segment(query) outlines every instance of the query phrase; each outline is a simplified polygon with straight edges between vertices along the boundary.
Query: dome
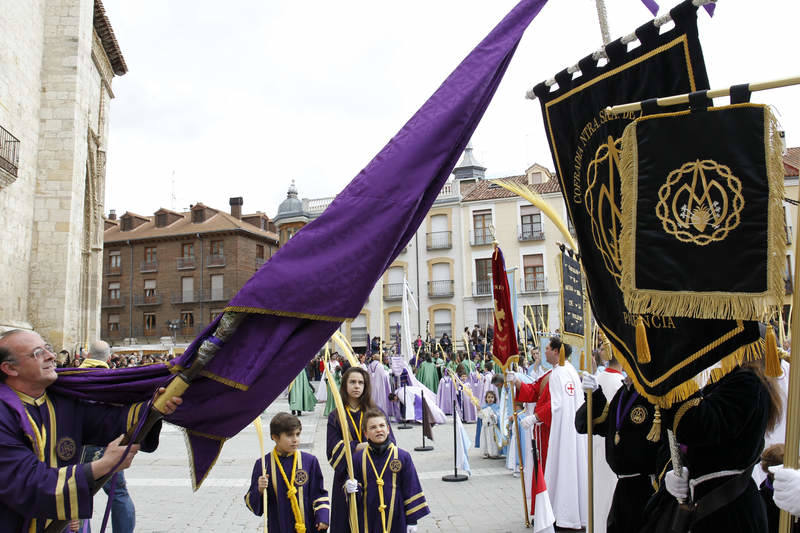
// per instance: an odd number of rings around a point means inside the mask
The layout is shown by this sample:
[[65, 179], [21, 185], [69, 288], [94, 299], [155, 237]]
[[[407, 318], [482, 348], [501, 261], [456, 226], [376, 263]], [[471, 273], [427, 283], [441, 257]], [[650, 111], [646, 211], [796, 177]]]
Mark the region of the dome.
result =
[[304, 216], [303, 202], [298, 197], [298, 192], [293, 179], [287, 192], [287, 198], [280, 204], [274, 220], [296, 216]]

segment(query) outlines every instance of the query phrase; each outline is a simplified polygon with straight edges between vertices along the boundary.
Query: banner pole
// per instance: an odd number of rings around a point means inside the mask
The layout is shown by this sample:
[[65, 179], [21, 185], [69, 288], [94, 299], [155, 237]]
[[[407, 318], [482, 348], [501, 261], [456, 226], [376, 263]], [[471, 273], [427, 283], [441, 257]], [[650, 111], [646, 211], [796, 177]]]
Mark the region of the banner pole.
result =
[[525, 524], [526, 529], [531, 527], [528, 511], [524, 467], [524, 459], [522, 453], [520, 430], [521, 431], [518, 419], [518, 413], [515, 412], [513, 416], [516, 432], [517, 455], [520, 471], [520, 478], [523, 498], [522, 499]]
[[[800, 361], [800, 355], [798, 355], [798, 361], [793, 359], [790, 367], [787, 403], [784, 467], [798, 469], [798, 450], [800, 446], [800, 401]], [[794, 315], [800, 308], [800, 293], [796, 286], [793, 295], [791, 326], [791, 350], [793, 355], [800, 353], [800, 321]], [[779, 533], [790, 533], [792, 519], [790, 514], [781, 509], [780, 514]], [[800, 252], [800, 239], [795, 239], [795, 258], [794, 279], [797, 280], [800, 273], [798, 259]], [[796, 224], [800, 224], [800, 208], [798, 208]], [[797, 194], [800, 196], [800, 189]]]

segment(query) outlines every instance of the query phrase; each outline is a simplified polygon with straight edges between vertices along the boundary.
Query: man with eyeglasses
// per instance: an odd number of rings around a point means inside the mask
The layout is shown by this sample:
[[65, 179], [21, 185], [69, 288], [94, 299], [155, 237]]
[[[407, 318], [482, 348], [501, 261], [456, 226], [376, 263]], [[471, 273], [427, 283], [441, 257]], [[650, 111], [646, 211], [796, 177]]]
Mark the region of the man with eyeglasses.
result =
[[[141, 446], [121, 446], [123, 434], [138, 423], [139, 417], [147, 414], [142, 403], [122, 406], [85, 402], [47, 392], [47, 388], [57, 380], [55, 356], [52, 348], [34, 331], [13, 330], [0, 334], [0, 522], [3, 531], [43, 532], [48, 519], [73, 520], [92, 517], [93, 489], [95, 481], [112, 472], [127, 469]], [[84, 444], [105, 445], [105, 452], [101, 458], [86, 464], [79, 464], [80, 449]], [[142, 451], [154, 451], [158, 444], [160, 421], [141, 444]], [[172, 414], [181, 402], [181, 398], [175, 397], [167, 402], [167, 414]]]

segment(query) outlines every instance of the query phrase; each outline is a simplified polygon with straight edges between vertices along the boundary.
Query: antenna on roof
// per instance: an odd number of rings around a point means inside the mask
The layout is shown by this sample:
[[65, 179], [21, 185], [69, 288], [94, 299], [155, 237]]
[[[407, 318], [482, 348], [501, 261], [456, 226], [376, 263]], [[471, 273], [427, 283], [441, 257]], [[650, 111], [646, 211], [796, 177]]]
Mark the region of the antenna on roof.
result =
[[177, 206], [176, 204], [175, 181], [175, 170], [172, 171], [171, 182], [170, 207], [171, 211], [176, 211]]

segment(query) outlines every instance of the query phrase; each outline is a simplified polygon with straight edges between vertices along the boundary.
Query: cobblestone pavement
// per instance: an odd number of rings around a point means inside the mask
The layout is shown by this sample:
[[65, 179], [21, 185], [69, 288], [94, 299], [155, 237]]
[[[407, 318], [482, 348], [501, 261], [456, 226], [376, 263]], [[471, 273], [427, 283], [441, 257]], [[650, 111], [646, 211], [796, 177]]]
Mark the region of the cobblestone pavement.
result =
[[[238, 533], [263, 531], [263, 522], [246, 508], [243, 501], [255, 460], [259, 457], [259, 443], [252, 425], [226, 443], [215, 466], [198, 492], [192, 493], [186, 450], [182, 431], [166, 424], [162, 430], [160, 448], [152, 454], [140, 453], [126, 474], [129, 489], [136, 506], [137, 532], [149, 533], [201, 531]], [[504, 460], [483, 459], [476, 448], [469, 451], [473, 477], [464, 482], [448, 483], [441, 480], [441, 476], [453, 472], [453, 427], [448, 419], [448, 424], [434, 427], [434, 451], [417, 452], [412, 449], [421, 444], [421, 429], [418, 425], [406, 430], [399, 430], [392, 424], [399, 446], [412, 454], [431, 512], [419, 525], [420, 532], [530, 532], [524, 526], [521, 482], [506, 470]], [[303, 425], [301, 448], [314, 454], [320, 459], [328, 490], [333, 476], [325, 458], [326, 420], [321, 414], [325, 404], [318, 404], [314, 413], [305, 413], [301, 418]], [[96, 497], [92, 531], [99, 532], [107, 497], [102, 491]], [[265, 412], [262, 417], [267, 433], [269, 420], [276, 412], [289, 410], [285, 399], [277, 399]], [[475, 424], [465, 426], [474, 443]], [[266, 441], [267, 451], [271, 449], [271, 440]]]

